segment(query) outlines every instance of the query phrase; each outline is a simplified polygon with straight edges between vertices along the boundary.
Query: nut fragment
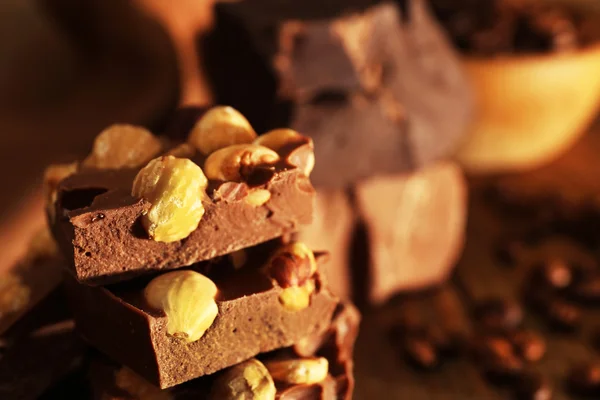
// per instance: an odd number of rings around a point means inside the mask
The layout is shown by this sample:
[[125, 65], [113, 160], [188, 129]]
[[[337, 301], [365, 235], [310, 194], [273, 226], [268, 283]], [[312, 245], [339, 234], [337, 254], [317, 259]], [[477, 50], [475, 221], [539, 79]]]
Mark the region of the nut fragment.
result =
[[315, 258], [313, 253], [303, 242], [292, 242], [278, 249], [276, 253], [271, 258], [267, 266], [267, 272], [281, 287], [286, 288], [293, 286], [301, 286], [315, 273], [317, 268]]
[[153, 385], [127, 367], [121, 367], [115, 374], [115, 383], [117, 387], [125, 391], [129, 394], [137, 399], [144, 400], [170, 400], [174, 398], [167, 390], [163, 390]]
[[204, 170], [208, 178], [212, 180], [229, 181], [240, 181], [245, 174], [260, 165], [273, 164], [280, 160], [277, 153], [272, 150], [265, 147], [252, 144], [241, 144], [226, 147], [216, 151], [207, 158], [204, 165]]
[[266, 189], [253, 189], [244, 200], [249, 204], [258, 207], [263, 205], [269, 201], [271, 197], [270, 191]]
[[168, 318], [167, 329], [168, 334], [189, 343], [197, 341], [213, 323], [218, 313], [218, 308], [215, 301], [217, 293], [217, 287], [210, 279], [197, 272], [189, 270], [182, 270], [166, 273], [155, 278], [147, 285], [144, 291], [144, 297], [151, 308], [164, 311]]
[[234, 366], [230, 368], [214, 382], [209, 396], [210, 400], [274, 400], [276, 395], [276, 390], [274, 382], [266, 367], [259, 361], [255, 359], [251, 359]]
[[233, 108], [228, 106], [219, 106], [213, 108], [197, 121], [190, 134], [188, 141], [205, 155], [209, 155], [215, 151], [236, 144], [244, 144], [251, 143], [256, 137], [256, 133], [248, 121], [243, 115]]
[[60, 182], [64, 179], [76, 172], [78, 167], [77, 163], [71, 163], [69, 164], [57, 164], [48, 166], [44, 173], [43, 186], [44, 194], [46, 201], [46, 210], [51, 222], [53, 222], [55, 218], [55, 206], [57, 198], [57, 189]]
[[262, 135], [255, 140], [254, 144], [265, 146], [277, 152], [279, 152], [287, 146], [291, 147], [295, 145], [295, 148], [290, 148], [286, 158], [288, 163], [301, 169], [306, 176], [310, 176], [315, 164], [314, 147], [312, 139], [304, 136], [291, 129], [283, 128], [281, 129], [276, 129]]
[[188, 159], [181, 159], [170, 156], [163, 156], [150, 161], [147, 166], [140, 170], [133, 183], [132, 196], [145, 199], [152, 205], [148, 213], [142, 216], [142, 222], [150, 237], [156, 241], [165, 242], [171, 242], [183, 239], [196, 229], [204, 213], [202, 200], [206, 195], [205, 190], [208, 183], [202, 169]]
[[328, 362], [326, 358], [320, 357], [303, 358], [282, 360], [273, 360], [265, 362], [266, 367], [275, 381], [290, 384], [314, 384], [322, 381], [328, 376]]
[[302, 286], [291, 286], [282, 290], [279, 296], [279, 301], [287, 311], [293, 312], [300, 311], [306, 308], [310, 305], [310, 299], [311, 295], [314, 291], [315, 287], [313, 281], [308, 281]]
[[96, 137], [91, 154], [84, 161], [82, 165], [101, 169], [114, 168], [133, 168], [144, 164], [161, 151], [162, 145], [159, 139], [143, 127], [123, 124], [115, 124], [105, 129]]

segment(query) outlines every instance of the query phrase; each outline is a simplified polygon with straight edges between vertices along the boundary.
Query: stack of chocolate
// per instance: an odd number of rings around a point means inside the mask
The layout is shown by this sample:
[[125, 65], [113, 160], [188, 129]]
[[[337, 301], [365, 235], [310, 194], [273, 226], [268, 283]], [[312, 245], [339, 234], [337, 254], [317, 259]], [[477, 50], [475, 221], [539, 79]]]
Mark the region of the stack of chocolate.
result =
[[95, 355], [91, 368], [93, 389], [99, 398], [188, 398], [231, 399], [352, 398], [352, 349], [359, 318], [353, 306], [341, 304], [330, 291], [319, 269], [328, 257], [288, 238], [303, 224], [311, 222], [315, 194], [308, 177], [314, 165], [313, 141], [289, 129], [277, 129], [258, 136], [243, 115], [230, 107], [214, 107], [197, 118], [183, 143], [156, 137], [143, 128], [118, 124], [106, 129], [96, 138], [91, 155], [76, 165], [56, 166], [50, 175], [54, 178], [48, 193], [48, 213], [53, 233], [67, 262], [66, 288], [77, 329], [84, 339], [104, 355]]

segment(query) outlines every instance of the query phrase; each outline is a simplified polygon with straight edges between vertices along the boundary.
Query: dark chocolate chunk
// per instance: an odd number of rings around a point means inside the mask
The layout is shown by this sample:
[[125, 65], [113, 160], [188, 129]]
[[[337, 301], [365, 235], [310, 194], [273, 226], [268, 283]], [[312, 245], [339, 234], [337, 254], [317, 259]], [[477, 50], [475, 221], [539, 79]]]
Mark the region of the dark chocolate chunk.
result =
[[220, 292], [216, 300], [219, 313], [213, 324], [198, 341], [187, 344], [167, 335], [166, 316], [149, 309], [142, 296], [145, 279], [120, 284], [114, 287], [92, 287], [79, 284], [73, 279], [68, 279], [68, 288], [78, 329], [86, 340], [111, 357], [129, 367], [152, 383], [163, 388], [170, 387], [197, 377], [213, 373], [260, 353], [291, 345], [304, 337], [321, 333], [327, 328], [337, 301], [324, 285], [318, 272], [314, 277], [315, 289], [308, 307], [300, 311], [290, 312], [281, 305], [279, 298], [282, 289], [272, 283], [270, 279], [258, 269], [266, 258], [249, 257], [249, 262], [236, 272], [218, 275], [225, 267], [213, 268], [217, 275], [213, 278]]

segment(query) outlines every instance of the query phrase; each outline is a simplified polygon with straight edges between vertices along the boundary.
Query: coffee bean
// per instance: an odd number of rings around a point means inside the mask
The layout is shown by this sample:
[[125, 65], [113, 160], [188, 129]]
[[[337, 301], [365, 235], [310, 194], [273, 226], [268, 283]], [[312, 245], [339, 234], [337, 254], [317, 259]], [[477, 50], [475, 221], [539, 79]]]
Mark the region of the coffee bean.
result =
[[518, 380], [515, 390], [515, 396], [517, 400], [551, 400], [553, 392], [549, 382], [541, 375], [537, 373], [529, 373], [527, 374], [523, 374]]
[[511, 334], [510, 338], [515, 348], [515, 352], [527, 362], [537, 362], [543, 357], [546, 351], [546, 344], [543, 338], [538, 333], [528, 330], [521, 330]]
[[576, 394], [583, 395], [587, 395], [600, 396], [600, 363], [596, 362], [591, 362], [589, 363], [583, 364], [573, 367], [570, 371], [567, 378], [567, 383], [570, 391]]
[[523, 318], [523, 311], [520, 305], [515, 302], [499, 299], [490, 299], [480, 303], [475, 309], [475, 314], [476, 318], [481, 324], [484, 329], [495, 331], [506, 331], [514, 329], [521, 325]]
[[420, 369], [427, 370], [431, 370], [438, 366], [440, 362], [437, 351], [433, 343], [426, 338], [426, 337], [414, 334], [410, 334], [403, 339], [403, 350], [409, 362]]
[[576, 330], [579, 326], [581, 322], [581, 312], [580, 308], [568, 302], [558, 299], [554, 299], [549, 302], [545, 315], [551, 327], [559, 330], [570, 331]]

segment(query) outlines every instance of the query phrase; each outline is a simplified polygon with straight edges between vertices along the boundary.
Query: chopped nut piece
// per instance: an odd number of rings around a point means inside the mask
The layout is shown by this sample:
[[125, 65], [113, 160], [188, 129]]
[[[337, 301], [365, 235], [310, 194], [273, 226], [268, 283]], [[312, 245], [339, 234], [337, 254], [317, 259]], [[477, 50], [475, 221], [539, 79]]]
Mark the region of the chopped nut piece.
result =
[[[254, 142], [254, 144], [264, 146], [271, 149], [275, 151], [279, 151], [285, 146], [294, 143], [299, 143], [307, 139], [305, 137], [294, 130], [286, 128], [272, 130], [258, 137]], [[312, 143], [312, 139], [307, 138], [311, 141], [309, 142]]]
[[247, 255], [245, 250], [241, 249], [242, 250], [235, 251], [229, 254], [229, 257], [233, 266], [235, 270], [237, 270], [243, 267], [247, 261]]
[[143, 127], [123, 124], [115, 124], [105, 129], [96, 137], [91, 154], [83, 162], [84, 166], [102, 169], [134, 168], [146, 163], [161, 151], [162, 145], [159, 139]]
[[156, 241], [165, 242], [171, 242], [183, 239], [196, 229], [204, 213], [202, 199], [206, 197], [205, 191], [208, 182], [201, 168], [188, 159], [181, 159], [170, 156], [163, 156], [150, 161], [147, 166], [140, 170], [133, 183], [132, 196], [146, 199], [152, 206], [147, 214], [142, 217], [142, 222], [150, 237]]
[[269, 201], [271, 197], [269, 190], [263, 189], [256, 189], [251, 191], [245, 199], [248, 204], [258, 207], [263, 205]]
[[51, 221], [53, 222], [55, 218], [55, 206], [57, 198], [57, 192], [58, 184], [64, 179], [77, 172], [78, 164], [76, 163], [72, 163], [68, 164], [57, 164], [48, 166], [44, 173], [43, 186], [46, 202], [46, 211]]
[[286, 310], [292, 312], [300, 311], [306, 308], [310, 305], [310, 301], [311, 295], [314, 291], [315, 287], [313, 281], [308, 281], [302, 286], [292, 286], [283, 289], [279, 296], [279, 300]]
[[174, 398], [167, 390], [163, 390], [153, 385], [127, 367], [122, 367], [115, 373], [115, 383], [117, 387], [125, 391], [132, 396], [138, 399], [145, 400], [170, 400]]
[[279, 249], [271, 258], [267, 266], [267, 272], [281, 287], [286, 288], [292, 286], [301, 286], [316, 272], [317, 266], [313, 253], [303, 242], [292, 242]]
[[197, 272], [189, 270], [182, 270], [166, 273], [155, 278], [147, 285], [144, 291], [144, 297], [151, 308], [164, 311], [168, 318], [167, 329], [168, 334], [189, 343], [196, 341], [202, 337], [205, 332], [213, 323], [218, 313], [218, 308], [215, 301], [217, 293], [217, 287], [210, 279]]
[[243, 115], [233, 108], [228, 106], [219, 106], [211, 109], [197, 121], [190, 134], [188, 141], [205, 155], [209, 155], [215, 151], [236, 144], [245, 144], [252, 143], [256, 137], [256, 133], [248, 121]]
[[280, 152], [284, 147], [295, 145], [298, 147], [290, 151], [285, 160], [289, 163], [301, 169], [306, 176], [310, 176], [315, 164], [314, 147], [312, 139], [304, 136], [291, 129], [284, 128], [273, 130], [257, 138], [254, 142], [254, 144], [265, 146], [275, 151]]
[[255, 359], [251, 359], [234, 366], [230, 368], [213, 383], [212, 389], [209, 398], [212, 400], [274, 400], [276, 395], [276, 390], [274, 382], [267, 369], [261, 362]]
[[26, 286], [17, 275], [10, 273], [4, 273], [0, 278], [0, 318], [8, 314], [14, 313], [26, 307], [29, 302], [31, 294], [30, 288]]
[[204, 165], [204, 169], [207, 177], [212, 180], [229, 181], [240, 181], [245, 173], [260, 165], [273, 164], [280, 160], [277, 153], [272, 150], [262, 146], [247, 144], [239, 144], [226, 147], [216, 151], [207, 158]]
[[322, 381], [328, 376], [328, 362], [326, 358], [320, 357], [308, 357], [310, 358], [279, 360], [272, 360], [264, 363], [266, 367], [275, 381], [290, 384], [314, 384]]

